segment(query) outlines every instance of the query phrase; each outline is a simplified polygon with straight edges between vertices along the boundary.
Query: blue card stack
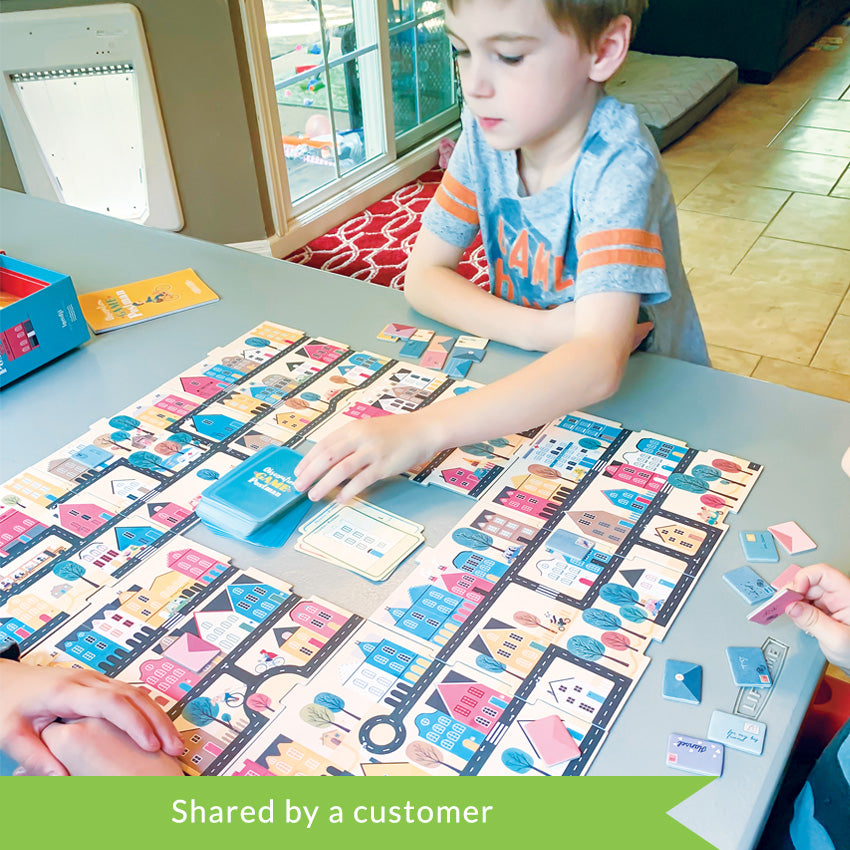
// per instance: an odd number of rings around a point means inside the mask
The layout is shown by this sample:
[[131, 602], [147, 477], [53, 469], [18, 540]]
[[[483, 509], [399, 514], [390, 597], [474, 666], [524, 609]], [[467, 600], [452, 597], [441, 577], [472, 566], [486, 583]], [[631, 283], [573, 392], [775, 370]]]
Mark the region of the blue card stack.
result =
[[250, 458], [244, 461], [205, 490], [196, 509], [197, 515], [215, 530], [237, 538], [251, 540], [252, 536], [264, 536], [290, 509], [304, 498], [304, 494], [294, 489], [294, 470], [302, 456], [289, 448], [278, 446], [266, 446]]

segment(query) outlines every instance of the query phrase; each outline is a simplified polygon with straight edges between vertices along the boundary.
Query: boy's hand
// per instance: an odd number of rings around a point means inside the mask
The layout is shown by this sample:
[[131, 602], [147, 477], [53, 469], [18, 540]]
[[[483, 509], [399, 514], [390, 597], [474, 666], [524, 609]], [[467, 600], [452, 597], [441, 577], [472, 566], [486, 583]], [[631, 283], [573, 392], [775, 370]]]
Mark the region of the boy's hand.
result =
[[301, 492], [308, 490], [308, 497], [316, 502], [348, 479], [335, 500], [344, 504], [373, 483], [385, 477], [402, 472], [414, 465], [431, 457], [439, 447], [432, 430], [424, 425], [421, 417], [415, 413], [393, 415], [356, 421], [339, 428], [315, 445], [296, 467], [295, 488]]
[[804, 601], [793, 602], [786, 611], [798, 627], [817, 639], [822, 651], [829, 662], [845, 670], [850, 670], [850, 578], [829, 565], [818, 564], [804, 568], [797, 573], [790, 587], [804, 595]]
[[133, 686], [113, 680], [93, 671], [48, 667], [37, 667], [13, 661], [0, 660], [0, 748], [19, 763], [29, 775], [67, 775], [67, 770], [52, 754], [40, 737], [42, 731], [57, 719], [100, 718], [125, 731], [142, 750], [151, 752], [161, 749], [171, 755], [180, 755], [185, 747], [168, 716], [148, 697]]
[[42, 739], [72, 776], [183, 776], [183, 771], [177, 758], [159, 750], [152, 752], [140, 749], [127, 734], [106, 720], [89, 717], [63, 723], [52, 723], [41, 732]]

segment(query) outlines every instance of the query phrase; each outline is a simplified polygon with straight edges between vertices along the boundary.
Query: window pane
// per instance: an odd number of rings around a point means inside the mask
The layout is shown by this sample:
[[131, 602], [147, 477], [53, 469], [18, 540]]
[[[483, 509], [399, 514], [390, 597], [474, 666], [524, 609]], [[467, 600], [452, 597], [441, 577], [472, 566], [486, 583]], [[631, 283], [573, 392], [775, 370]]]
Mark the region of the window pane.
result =
[[390, 34], [390, 44], [393, 108], [396, 136], [408, 131], [420, 123], [418, 119], [416, 91], [415, 57], [412, 28]]
[[268, 38], [292, 202], [332, 182], [347, 171], [384, 152], [381, 93], [374, 0], [264, 0]]
[[453, 62], [450, 44], [445, 33], [443, 17], [429, 18], [417, 28], [417, 77], [419, 100], [419, 119], [420, 123], [444, 111], [454, 104]]
[[390, 51], [395, 131], [397, 137], [412, 130], [433, 117], [448, 110], [457, 102], [453, 63], [450, 45], [446, 36], [444, 18], [440, 5], [436, 0], [406, 0], [399, 9], [389, 8]]

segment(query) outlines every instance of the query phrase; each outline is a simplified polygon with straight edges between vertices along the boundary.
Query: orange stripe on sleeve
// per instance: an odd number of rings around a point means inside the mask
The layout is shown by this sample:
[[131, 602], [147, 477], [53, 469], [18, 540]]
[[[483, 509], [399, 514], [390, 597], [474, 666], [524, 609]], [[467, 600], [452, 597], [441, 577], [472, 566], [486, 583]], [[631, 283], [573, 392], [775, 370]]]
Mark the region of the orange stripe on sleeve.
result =
[[471, 207], [477, 207], [477, 198], [475, 193], [470, 189], [461, 183], [446, 170], [442, 179], [441, 184], [451, 195], [464, 204]]
[[447, 212], [461, 220], [471, 224], [478, 224], [479, 219], [478, 214], [476, 209], [470, 209], [462, 205], [448, 195], [441, 185], [438, 188], [434, 196], [437, 203]]
[[637, 229], [614, 229], [593, 233], [579, 239], [576, 244], [576, 248], [579, 255], [590, 249], [612, 247], [618, 245], [631, 245], [639, 247], [661, 250], [662, 246], [661, 240], [658, 235], [648, 231]]
[[610, 250], [598, 251], [583, 255], [578, 261], [577, 274], [585, 270], [605, 265], [616, 264], [621, 264], [664, 269], [665, 265], [663, 254], [643, 250], [615, 249]]

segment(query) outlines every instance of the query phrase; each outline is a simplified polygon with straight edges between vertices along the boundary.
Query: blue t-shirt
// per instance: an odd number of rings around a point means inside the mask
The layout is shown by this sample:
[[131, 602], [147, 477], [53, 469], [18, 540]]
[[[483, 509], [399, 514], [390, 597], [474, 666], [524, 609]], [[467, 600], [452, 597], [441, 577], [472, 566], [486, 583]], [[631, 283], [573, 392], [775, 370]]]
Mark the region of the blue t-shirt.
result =
[[840, 850], [850, 848], [850, 720], [848, 720], [822, 754], [810, 774], [794, 805], [794, 815], [790, 825], [788, 839], [795, 850]]
[[709, 362], [701, 329], [682, 265], [675, 205], [657, 147], [631, 106], [605, 96], [595, 108], [574, 168], [555, 185], [528, 196], [519, 177], [516, 151], [496, 151], [485, 141], [476, 121], [465, 110], [462, 131], [439, 189], [423, 215], [423, 226], [450, 244], [466, 248], [480, 229], [490, 271], [490, 290], [494, 295], [524, 306], [546, 308], [594, 293], [616, 291], [640, 293], [642, 312], [655, 326], [646, 350], [702, 364]]

